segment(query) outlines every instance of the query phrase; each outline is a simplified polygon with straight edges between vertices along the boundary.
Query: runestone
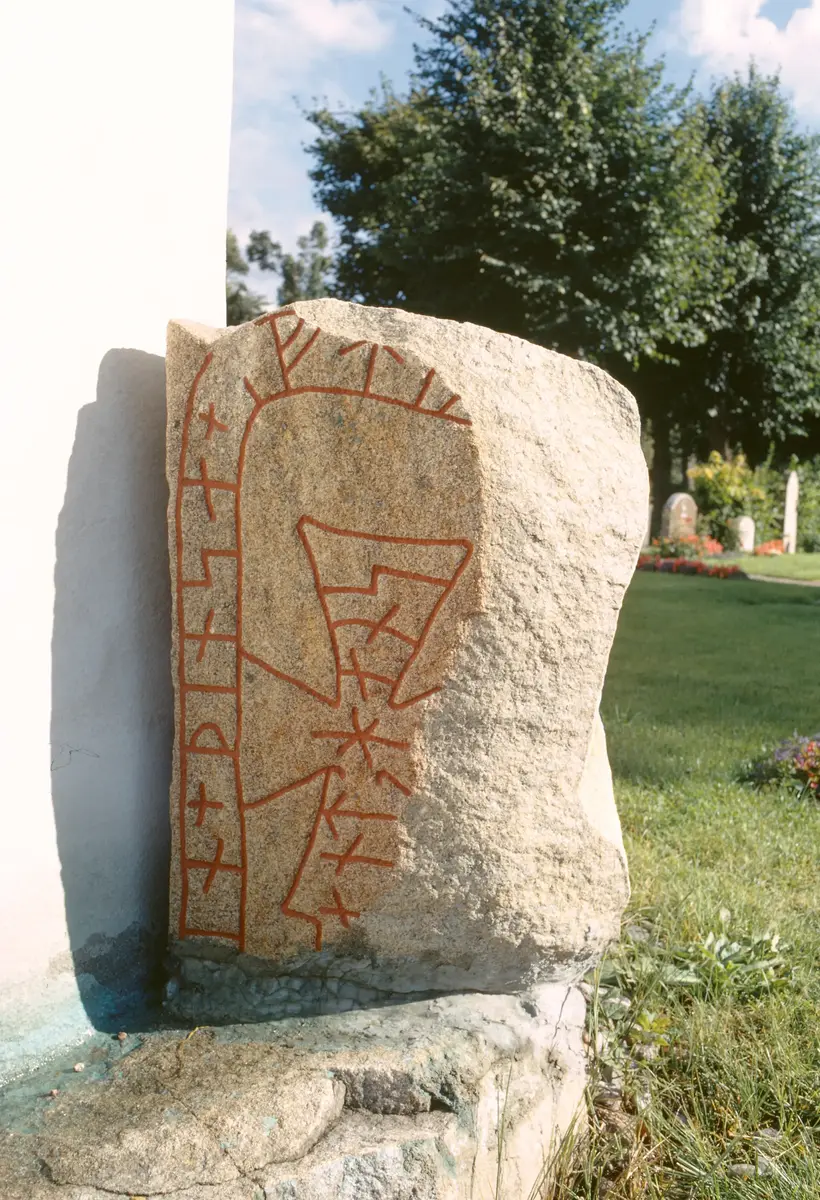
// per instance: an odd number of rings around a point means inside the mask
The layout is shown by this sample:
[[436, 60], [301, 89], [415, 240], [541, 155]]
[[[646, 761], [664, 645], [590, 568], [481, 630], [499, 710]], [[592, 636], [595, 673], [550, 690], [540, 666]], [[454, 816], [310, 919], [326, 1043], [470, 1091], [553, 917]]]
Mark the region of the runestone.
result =
[[172, 321], [168, 349], [169, 539], [172, 573], [176, 731], [172, 793], [171, 936], [176, 946], [332, 974], [333, 961], [362, 965], [361, 979], [396, 989], [479, 987], [497, 991], [577, 971], [613, 935], [628, 892], [627, 875], [597, 707], [618, 610], [642, 540], [647, 490], [634, 400], [597, 369], [477, 327], [329, 301], [300, 303], [228, 332]]

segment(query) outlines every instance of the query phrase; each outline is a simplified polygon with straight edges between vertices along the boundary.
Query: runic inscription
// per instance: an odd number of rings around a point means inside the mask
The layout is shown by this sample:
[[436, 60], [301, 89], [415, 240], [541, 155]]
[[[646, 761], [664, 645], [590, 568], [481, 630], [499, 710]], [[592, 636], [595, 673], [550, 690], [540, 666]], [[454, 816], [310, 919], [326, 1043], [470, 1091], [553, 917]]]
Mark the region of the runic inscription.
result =
[[[255, 372], [238, 378], [232, 394], [223, 398], [209, 351], [195, 376], [184, 414], [175, 498], [179, 825], [179, 936], [221, 938], [253, 952], [267, 952], [279, 942], [319, 949], [355, 928], [401, 867], [402, 816], [414, 793], [418, 769], [415, 749], [429, 704], [446, 685], [446, 668], [457, 625], [458, 588], [474, 557], [473, 528], [454, 528], [457, 516], [414, 511], [399, 490], [412, 484], [423, 496], [420, 474], [430, 452], [414, 449], [420, 419], [436, 429], [435, 453], [445, 454], [470, 422], [432, 368], [420, 371], [393, 347], [333, 339], [287, 310], [261, 319], [253, 336], [269, 340]], [[270, 447], [271, 502], [260, 510], [253, 474], [265, 446]], [[282, 593], [307, 614], [301, 625], [276, 590], [289, 570], [297, 581]], [[308, 497], [302, 509], [288, 480], [290, 447], [300, 468], [295, 491]], [[378, 476], [381, 448], [399, 464], [381, 483]], [[319, 463], [313, 483], [305, 483], [306, 455]], [[333, 520], [343, 505], [350, 520]]]

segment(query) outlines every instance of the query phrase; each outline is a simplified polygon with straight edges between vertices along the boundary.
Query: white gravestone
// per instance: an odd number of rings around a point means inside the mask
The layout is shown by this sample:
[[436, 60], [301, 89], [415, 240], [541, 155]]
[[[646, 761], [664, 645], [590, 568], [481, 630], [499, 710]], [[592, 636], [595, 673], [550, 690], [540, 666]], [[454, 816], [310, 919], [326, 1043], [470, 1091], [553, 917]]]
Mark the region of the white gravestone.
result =
[[796, 552], [797, 544], [797, 521], [799, 490], [799, 479], [796, 471], [791, 471], [788, 478], [786, 490], [784, 523], [783, 530], [783, 543], [784, 553], [792, 554]]
[[661, 536], [675, 539], [694, 535], [696, 531], [696, 526], [698, 510], [694, 500], [688, 493], [674, 493], [665, 503], [662, 511], [661, 524]]
[[737, 537], [738, 548], [741, 552], [750, 554], [754, 552], [755, 542], [755, 520], [748, 516], [742, 516], [730, 519], [729, 524], [734, 531]]

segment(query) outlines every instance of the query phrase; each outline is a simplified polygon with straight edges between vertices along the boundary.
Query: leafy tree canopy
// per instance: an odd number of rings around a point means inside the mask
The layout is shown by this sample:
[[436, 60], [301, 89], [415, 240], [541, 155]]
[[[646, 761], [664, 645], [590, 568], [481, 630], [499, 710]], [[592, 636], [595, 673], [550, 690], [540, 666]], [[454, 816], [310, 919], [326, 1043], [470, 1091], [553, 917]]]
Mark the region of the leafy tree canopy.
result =
[[682, 356], [678, 384], [688, 403], [680, 419], [713, 448], [742, 443], [755, 461], [763, 460], [770, 442], [780, 444], [784, 461], [805, 435], [817, 429], [820, 416], [820, 139], [801, 132], [776, 77], [765, 77], [752, 67], [746, 77], [737, 76], [716, 85], [704, 107], [708, 145], [723, 174], [727, 195], [717, 232], [723, 243], [725, 259], [735, 265], [735, 282], [723, 298], [720, 324], [703, 346]]
[[731, 283], [717, 233], [723, 202], [722, 177], [706, 148], [706, 115], [685, 94], [663, 85], [661, 64], [646, 61], [644, 39], [626, 36], [616, 22], [626, 0], [456, 0], [440, 20], [426, 23], [432, 44], [416, 51], [416, 72], [409, 98], [401, 99], [387, 86], [352, 118], [316, 110], [313, 178], [318, 200], [342, 227], [337, 286], [343, 296], [486, 324], [604, 364], [620, 375], [673, 346], [702, 344], [715, 321], [722, 294]]

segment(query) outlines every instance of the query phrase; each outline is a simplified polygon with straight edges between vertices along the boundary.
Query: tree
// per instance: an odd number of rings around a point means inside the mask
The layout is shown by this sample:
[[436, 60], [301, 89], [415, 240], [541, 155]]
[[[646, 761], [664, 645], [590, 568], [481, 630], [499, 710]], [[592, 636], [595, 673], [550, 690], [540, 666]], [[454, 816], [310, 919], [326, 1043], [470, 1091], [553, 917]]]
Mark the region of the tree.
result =
[[319, 134], [312, 148], [317, 200], [342, 226], [337, 278], [341, 296], [482, 323], [606, 365], [623, 378], [673, 345], [696, 345], [704, 340], [721, 296], [723, 266], [715, 233], [722, 202], [721, 178], [705, 146], [705, 117], [686, 95], [662, 85], [662, 65], [646, 63], [644, 40], [625, 36], [615, 22], [626, 0], [455, 0], [440, 21], [425, 21], [432, 45], [416, 51], [416, 72], [408, 99], [401, 99], [387, 86], [352, 118], [320, 110], [311, 115]]
[[333, 266], [333, 255], [328, 251], [329, 239], [326, 227], [322, 221], [315, 221], [308, 235], [299, 237], [297, 241], [298, 253], [294, 255], [283, 252], [280, 243], [272, 241], [268, 231], [255, 231], [251, 233], [247, 250], [248, 260], [263, 270], [275, 272], [281, 276], [282, 282], [278, 289], [278, 305], [283, 306], [299, 300], [321, 298], [332, 294], [333, 288], [331, 277]]
[[234, 326], [252, 320], [261, 315], [264, 310], [265, 300], [262, 296], [249, 290], [243, 279], [249, 273], [249, 264], [243, 255], [234, 232], [228, 229], [226, 240], [226, 293], [227, 325]]
[[786, 462], [794, 449], [811, 454], [820, 449], [820, 150], [820, 138], [799, 132], [791, 106], [783, 95], [777, 77], [763, 77], [753, 66], [745, 78], [738, 75], [715, 86], [704, 108], [708, 143], [722, 167], [727, 197], [717, 232], [723, 243], [726, 261], [732, 260], [736, 282], [723, 298], [721, 322], [703, 346], [682, 353], [678, 389], [688, 397], [688, 412], [682, 415], [691, 441], [703, 456], [707, 450], [742, 445], [754, 463], [764, 460], [772, 443], [780, 460]]

